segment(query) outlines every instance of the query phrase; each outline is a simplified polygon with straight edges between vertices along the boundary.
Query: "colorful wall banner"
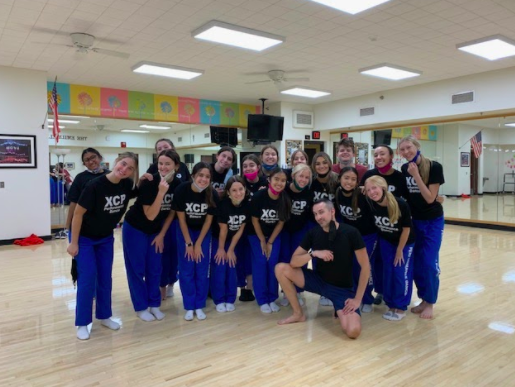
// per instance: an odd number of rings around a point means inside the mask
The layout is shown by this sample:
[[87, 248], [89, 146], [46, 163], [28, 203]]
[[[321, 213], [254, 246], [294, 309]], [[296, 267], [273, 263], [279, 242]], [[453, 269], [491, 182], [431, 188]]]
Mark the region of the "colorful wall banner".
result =
[[[175, 96], [171, 96], [99, 87], [61, 83], [57, 83], [57, 88], [59, 105], [58, 109], [60, 114], [98, 116], [108, 118], [131, 118], [144, 120], [213, 125], [223, 125], [246, 128], [248, 114], [260, 114], [260, 106], [197, 99]], [[49, 81], [47, 85], [47, 99], [49, 99], [54, 83]]]
[[400, 128], [396, 128], [392, 129], [392, 138], [400, 139], [408, 135], [413, 135], [416, 139], [420, 140], [437, 141], [437, 125], [424, 125], [426, 126], [406, 127]]

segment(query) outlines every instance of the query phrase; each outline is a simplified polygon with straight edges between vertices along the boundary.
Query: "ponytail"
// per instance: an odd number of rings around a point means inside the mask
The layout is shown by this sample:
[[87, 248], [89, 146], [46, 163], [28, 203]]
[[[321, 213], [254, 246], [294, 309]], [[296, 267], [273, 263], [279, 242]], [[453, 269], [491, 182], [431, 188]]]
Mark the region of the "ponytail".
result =
[[395, 224], [397, 222], [401, 215], [399, 206], [395, 196], [391, 193], [385, 190], [387, 202], [387, 206], [389, 219], [391, 224]]

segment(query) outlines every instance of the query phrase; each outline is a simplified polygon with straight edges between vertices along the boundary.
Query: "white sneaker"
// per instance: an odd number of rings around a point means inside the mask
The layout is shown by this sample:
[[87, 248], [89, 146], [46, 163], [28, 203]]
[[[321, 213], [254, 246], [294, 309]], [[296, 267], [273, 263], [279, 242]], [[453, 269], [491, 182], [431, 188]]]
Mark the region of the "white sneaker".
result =
[[289, 301], [286, 296], [287, 295], [283, 294], [283, 298], [279, 299], [281, 300], [279, 301], [281, 306], [286, 307], [289, 305]]
[[231, 303], [227, 303], [225, 304], [227, 312], [233, 312], [235, 309], [235, 305]]
[[332, 301], [327, 298], [323, 296], [321, 296], [319, 301], [319, 305], [324, 306], [333, 306], [333, 305]]
[[271, 302], [269, 305], [272, 312], [278, 312], [280, 311], [280, 307], [274, 302]]
[[202, 309], [196, 309], [195, 312], [196, 315], [198, 320], [205, 320], [207, 316], [206, 315], [203, 311]]
[[221, 303], [216, 305], [216, 311], [220, 313], [224, 313], [228, 311], [227, 310], [225, 303]]
[[187, 321], [192, 321], [194, 317], [194, 311], [192, 310], [187, 310], [184, 316], [184, 319]]
[[272, 311], [271, 307], [267, 304], [264, 304], [260, 306], [260, 309], [262, 313], [268, 314], [272, 313]]
[[163, 320], [165, 316], [166, 315], [162, 312], [161, 312], [159, 307], [153, 307], [149, 308], [150, 313], [158, 320]]
[[169, 285], [166, 290], [166, 297], [169, 298], [170, 298], [174, 297], [174, 292], [173, 285]]
[[143, 321], [148, 322], [155, 321], [156, 319], [154, 315], [147, 310], [149, 309], [147, 309], [137, 312], [137, 316]]
[[406, 313], [401, 313], [390, 311], [383, 315], [383, 319], [384, 318], [390, 321], [399, 321], [403, 319], [406, 315]]
[[112, 330], [119, 330], [121, 325], [114, 321], [109, 318], [110, 319], [105, 319], [101, 320], [101, 325], [106, 327]]
[[373, 311], [373, 307], [372, 304], [362, 304], [361, 311], [364, 313], [370, 313]]
[[90, 338], [90, 334], [87, 328], [87, 326], [80, 326], [78, 327], [77, 328], [77, 338], [80, 340], [87, 340]]

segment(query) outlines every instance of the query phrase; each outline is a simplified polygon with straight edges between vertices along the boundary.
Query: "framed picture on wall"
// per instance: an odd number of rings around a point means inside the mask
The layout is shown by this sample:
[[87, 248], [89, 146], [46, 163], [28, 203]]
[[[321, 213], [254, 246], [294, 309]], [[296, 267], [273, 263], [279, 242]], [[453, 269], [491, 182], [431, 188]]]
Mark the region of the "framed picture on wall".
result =
[[286, 140], [285, 143], [285, 152], [286, 158], [285, 156], [285, 161], [287, 165], [291, 165], [291, 156], [296, 150], [301, 149], [302, 149], [302, 140]]
[[466, 152], [462, 152], [461, 151], [460, 158], [461, 164], [460, 162], [461, 167], [470, 167], [470, 153]]
[[32, 135], [20, 135], [0, 134], [0, 168], [37, 168], [36, 140], [36, 136]]
[[66, 162], [65, 161], [64, 166], [67, 170], [74, 170], [75, 168], [75, 163], [73, 162]]

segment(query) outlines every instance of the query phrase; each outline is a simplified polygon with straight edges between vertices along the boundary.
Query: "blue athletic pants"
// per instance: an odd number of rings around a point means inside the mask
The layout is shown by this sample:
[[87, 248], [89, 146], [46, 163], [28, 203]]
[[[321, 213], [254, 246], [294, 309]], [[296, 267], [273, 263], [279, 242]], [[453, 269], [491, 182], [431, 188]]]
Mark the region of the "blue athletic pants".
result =
[[252, 274], [252, 256], [251, 247], [245, 230], [239, 241], [238, 245], [242, 251], [241, 256], [237, 256], [236, 270], [237, 274], [237, 283], [238, 287], [244, 287], [248, 284], [246, 280], [247, 276]]
[[[237, 296], [237, 279], [236, 268], [231, 266], [225, 261], [218, 264], [215, 261], [215, 256], [219, 246], [219, 241], [217, 238], [213, 238], [211, 244], [210, 283], [211, 295], [215, 305], [222, 303], [229, 303], [234, 304]], [[240, 240], [235, 249], [235, 254], [237, 258], [237, 262], [243, 255], [243, 250], [240, 246]], [[230, 241], [227, 241], [225, 247], [226, 252], [230, 245]]]
[[128, 283], [130, 294], [134, 309], [137, 312], [145, 310], [149, 307], [159, 307], [161, 304], [161, 299], [159, 287], [159, 282], [161, 274], [161, 253], [157, 253], [155, 247], [151, 244], [157, 234], [147, 234], [131, 226], [128, 222], [124, 222], [122, 230], [123, 240], [123, 249]]
[[176, 235], [179, 228], [179, 221], [175, 218], [168, 229], [164, 239], [164, 249], [162, 255], [162, 271], [160, 281], [160, 286], [165, 287], [168, 285], [174, 286], [173, 285], [177, 280], [178, 260]]
[[268, 304], [275, 301], [278, 297], [278, 282], [275, 273], [275, 267], [278, 262], [280, 252], [281, 240], [280, 235], [275, 239], [272, 248], [272, 254], [268, 260], [262, 253], [261, 247], [259, 239], [256, 235], [251, 235], [248, 237], [252, 252], [252, 268], [254, 292], [258, 305]]

